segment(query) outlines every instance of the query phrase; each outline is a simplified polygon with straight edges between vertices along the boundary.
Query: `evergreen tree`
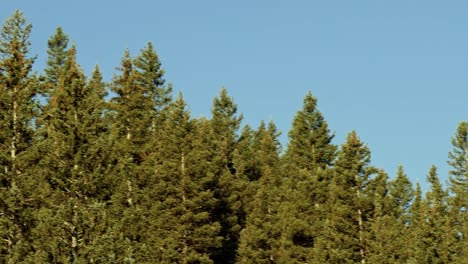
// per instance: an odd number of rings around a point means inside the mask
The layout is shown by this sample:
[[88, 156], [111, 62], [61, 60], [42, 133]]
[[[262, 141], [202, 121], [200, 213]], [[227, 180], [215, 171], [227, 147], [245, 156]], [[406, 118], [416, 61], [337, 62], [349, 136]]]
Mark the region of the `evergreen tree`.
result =
[[427, 217], [423, 241], [425, 243], [426, 263], [453, 263], [454, 238], [453, 230], [451, 229], [447, 202], [448, 195], [439, 180], [437, 172], [437, 168], [433, 165], [428, 173], [427, 180], [431, 187], [430, 191], [426, 193], [426, 210], [425, 215]]
[[[387, 260], [387, 262], [396, 263], [407, 263], [411, 252], [407, 244], [410, 239], [410, 214], [409, 210], [414, 197], [413, 187], [402, 166], [398, 166], [396, 178], [389, 182], [386, 210], [386, 215], [382, 216], [385, 221], [380, 221], [381, 233], [388, 235], [379, 241], [382, 243], [378, 246], [384, 246], [388, 254], [385, 254], [391, 258]], [[370, 256], [369, 261], [371, 263], [374, 262]]]
[[328, 204], [329, 208], [329, 215], [326, 221], [325, 236], [326, 238], [323, 245], [327, 253], [324, 257], [326, 262], [335, 263], [365, 263], [367, 253], [366, 244], [367, 220], [369, 217], [369, 198], [366, 194], [366, 189], [371, 176], [375, 171], [370, 165], [370, 150], [359, 138], [354, 130], [348, 136], [346, 141], [342, 146], [338, 154], [337, 160], [335, 164], [332, 182], [329, 191], [330, 195]]
[[467, 215], [468, 195], [468, 122], [461, 122], [458, 126], [455, 135], [451, 140], [454, 149], [449, 154], [449, 159], [448, 164], [451, 166], [449, 182], [450, 190], [453, 195], [450, 200], [450, 213], [453, 224], [452, 224], [455, 231], [455, 239], [459, 241], [456, 245], [457, 249], [456, 255], [459, 260], [463, 260], [468, 254], [468, 239], [466, 238], [468, 231]]
[[34, 202], [31, 198], [31, 192], [34, 187], [33, 179], [25, 173], [29, 166], [29, 148], [31, 144], [33, 132], [32, 122], [36, 115], [37, 104], [34, 99], [36, 92], [36, 79], [30, 72], [35, 59], [29, 55], [30, 47], [29, 39], [32, 27], [20, 11], [16, 11], [4, 23], [0, 33], [0, 168], [0, 259], [4, 259], [6, 263], [15, 263], [19, 262], [31, 253], [30, 240], [30, 234], [33, 223], [32, 209]]
[[407, 224], [408, 224], [407, 209], [411, 200], [411, 185], [403, 171], [402, 167], [399, 167], [396, 179], [389, 183], [387, 174], [383, 171], [379, 171], [376, 177], [369, 182], [366, 193], [372, 205], [367, 222], [365, 241], [366, 255], [366, 262], [373, 263], [407, 263], [408, 259], [408, 254], [407, 243], [409, 238]]
[[[448, 172], [451, 176], [450, 181], [452, 186], [452, 190], [455, 194], [459, 195], [467, 193], [468, 185], [468, 147], [468, 122], [461, 122], [458, 126], [455, 136], [450, 140], [453, 146], [453, 150], [449, 154], [449, 159], [448, 164], [453, 168]], [[465, 199], [468, 199], [465, 195], [464, 198]], [[466, 200], [463, 202], [467, 204]]]
[[68, 48], [69, 38], [67, 34], [65, 34], [62, 28], [58, 27], [55, 32], [53, 36], [49, 38], [48, 43], [48, 48], [47, 52], [48, 56], [47, 63], [47, 67], [45, 68], [46, 78], [47, 83], [51, 86], [57, 85], [59, 80], [60, 75], [63, 74], [68, 52]]
[[162, 110], [167, 107], [170, 100], [171, 87], [162, 87], [164, 81], [162, 77], [163, 73], [158, 57], [150, 43], [135, 59], [131, 58], [129, 52], [125, 51], [119, 68], [120, 74], [116, 75], [110, 88], [116, 95], [111, 101], [112, 117], [113, 121], [111, 136], [113, 157], [112, 158], [115, 189], [112, 200], [111, 216], [113, 223], [114, 244], [119, 244], [113, 250], [119, 261], [144, 261], [151, 251], [144, 238], [145, 231], [149, 220], [145, 211], [145, 203], [152, 202], [145, 199], [147, 194], [143, 191], [148, 180], [151, 176], [143, 165], [151, 152], [152, 141], [158, 140], [157, 135], [158, 125], [162, 122], [164, 114]]
[[222, 247], [213, 253], [213, 259], [215, 263], [234, 263], [239, 241], [239, 235], [242, 228], [245, 216], [241, 201], [241, 193], [246, 182], [236, 173], [235, 165], [233, 162], [233, 155], [238, 143], [238, 130], [243, 116], [237, 114], [237, 106], [232, 99], [228, 95], [227, 90], [223, 88], [219, 96], [214, 99], [212, 111], [212, 117], [210, 121], [212, 130], [213, 150], [213, 160], [210, 160], [216, 170], [212, 172], [214, 175], [214, 195], [217, 200], [217, 205], [213, 212], [214, 219], [221, 224], [221, 229], [220, 234], [223, 238]]
[[324, 168], [332, 164], [336, 155], [336, 151], [337, 147], [330, 143], [334, 137], [330, 132], [327, 123], [321, 113], [317, 108], [317, 99], [309, 92], [304, 99], [302, 110], [297, 112], [293, 122], [292, 127], [289, 133], [289, 143], [285, 155], [286, 159], [295, 164], [300, 169], [306, 169], [310, 171], [316, 170], [318, 168]]
[[414, 195], [412, 184], [405, 172], [403, 166], [398, 166], [396, 178], [390, 182], [390, 188], [389, 193], [392, 200], [391, 205], [392, 211], [395, 217], [404, 224], [408, 224], [410, 219], [409, 211]]
[[247, 216], [245, 229], [243, 229], [241, 233], [238, 257], [238, 263], [270, 263], [275, 262], [280, 258], [279, 254], [281, 230], [281, 221], [279, 212], [281, 204], [282, 195], [280, 191], [281, 182], [278, 171], [280, 145], [278, 139], [279, 134], [274, 123], [270, 122], [267, 129], [263, 121], [255, 134], [255, 138], [253, 146], [257, 160], [259, 169], [258, 184], [255, 185], [257, 189], [253, 199], [250, 213]]
[[422, 199], [421, 190], [418, 183], [414, 201], [411, 208], [411, 241], [410, 239], [411, 254], [409, 263], [455, 263], [455, 256], [454, 252], [456, 251], [454, 236], [448, 213], [447, 198], [447, 191], [444, 190], [439, 180], [436, 167], [432, 166], [427, 176], [427, 180], [430, 185], [430, 189], [426, 194], [425, 199]]
[[198, 166], [205, 161], [203, 147], [199, 145], [198, 133], [195, 122], [190, 121], [190, 116], [183, 99], [180, 95], [175, 102], [168, 108], [168, 112], [164, 121], [158, 129], [158, 140], [154, 141], [153, 152], [143, 166], [151, 170], [153, 175], [148, 178], [148, 182], [143, 190], [146, 200], [141, 206], [150, 205], [148, 219], [152, 219], [148, 223], [147, 244], [152, 247], [149, 261], [153, 263], [212, 263], [209, 253], [220, 246], [220, 238], [218, 234], [220, 227], [219, 223], [211, 223], [210, 215], [216, 202], [212, 191], [209, 187], [210, 176], [205, 174]]
[[55, 263], [82, 263], [90, 261], [97, 257], [92, 252], [96, 250], [94, 242], [103, 233], [103, 227], [97, 227], [96, 220], [103, 217], [103, 203], [101, 199], [101, 188], [106, 188], [103, 178], [103, 171], [106, 167], [105, 163], [106, 151], [101, 143], [105, 126], [101, 120], [105, 106], [104, 101], [105, 92], [101, 82], [100, 72], [96, 69], [91, 80], [87, 85], [85, 76], [76, 61], [76, 50], [73, 46], [69, 51], [65, 63], [63, 72], [58, 76], [57, 86], [51, 90], [50, 98], [43, 117], [44, 125], [40, 130], [41, 140], [36, 148], [41, 157], [34, 170], [47, 185], [42, 184], [42, 188], [38, 190], [44, 199], [42, 206], [38, 212], [39, 223], [34, 231], [34, 246], [37, 252], [35, 257], [36, 261]]
[[426, 225], [425, 212], [425, 205], [423, 201], [421, 188], [419, 182], [416, 185], [414, 200], [410, 208], [410, 233], [409, 231], [410, 239], [408, 245], [410, 253], [408, 263], [414, 264], [421, 263], [426, 263], [425, 255], [426, 257], [424, 242], [423, 244], [424, 230]]
[[327, 199], [330, 182], [330, 167], [335, 159], [337, 147], [331, 143], [334, 136], [330, 133], [327, 123], [317, 107], [317, 100], [309, 93], [305, 96], [302, 109], [296, 113], [289, 135], [289, 143], [284, 158], [284, 174], [287, 179], [285, 188], [292, 191], [285, 202], [283, 208], [290, 208], [283, 212], [290, 218], [288, 226], [284, 228], [283, 237], [290, 239], [288, 249], [283, 249], [291, 259], [286, 261], [299, 261], [306, 262], [317, 261], [318, 255], [322, 249], [320, 249], [321, 232], [326, 217], [324, 204]]
[[150, 41], [145, 48], [141, 52], [134, 60], [134, 64], [136, 72], [136, 80], [138, 85], [144, 88], [144, 94], [153, 100], [154, 107], [153, 111], [157, 112], [160, 111], [170, 103], [172, 99], [171, 100], [172, 86], [164, 86], [165, 80], [163, 79], [164, 71], [161, 66], [161, 63], [152, 43]]

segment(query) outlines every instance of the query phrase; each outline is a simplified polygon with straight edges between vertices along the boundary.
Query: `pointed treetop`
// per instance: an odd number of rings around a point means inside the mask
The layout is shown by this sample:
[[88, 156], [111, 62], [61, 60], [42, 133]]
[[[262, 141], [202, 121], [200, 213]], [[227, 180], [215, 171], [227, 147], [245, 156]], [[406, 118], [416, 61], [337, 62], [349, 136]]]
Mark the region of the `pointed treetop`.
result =
[[25, 17], [21, 11], [17, 10], [4, 22], [2, 29], [0, 33], [0, 55], [6, 54], [10, 53], [12, 49], [19, 49], [20, 53], [27, 54], [29, 51], [30, 42], [29, 39], [32, 28], [32, 24], [28, 23]]
[[434, 165], [432, 165], [427, 176], [427, 180], [428, 182], [431, 186], [431, 190], [427, 193], [426, 197], [428, 200], [432, 200], [432, 202], [441, 203], [443, 199], [445, 196], [445, 191], [444, 191], [438, 176], [437, 167]]
[[58, 77], [61, 73], [66, 62], [67, 54], [67, 50], [69, 42], [69, 38], [67, 34], [65, 34], [61, 27], [58, 27], [54, 35], [49, 38], [48, 43], [48, 48], [47, 52], [48, 56], [47, 62], [47, 66], [45, 70], [47, 81], [53, 84], [57, 84], [58, 80]]
[[177, 96], [175, 101], [174, 102], [175, 105], [180, 106], [185, 109], [187, 105], [184, 98], [183, 94], [180, 90]]
[[132, 59], [130, 53], [131, 52], [127, 49], [125, 49], [122, 57], [120, 66], [116, 67], [116, 70], [121, 71], [122, 71], [124, 76], [127, 76], [131, 73], [128, 73], [132, 70], [133, 66]]
[[326, 122], [322, 114], [317, 108], [317, 100], [310, 92], [305, 96], [302, 109], [297, 112], [294, 118], [291, 130], [289, 132], [289, 141], [286, 153], [286, 157], [291, 163], [295, 164], [302, 169], [314, 170], [318, 168], [323, 168], [332, 165], [334, 159], [336, 155], [336, 151], [337, 147], [331, 143], [334, 136], [330, 131]]
[[152, 87], [158, 87], [163, 85], [165, 81], [162, 77], [164, 76], [164, 71], [161, 67], [161, 63], [152, 43], [150, 41], [145, 48], [141, 50], [141, 54], [134, 59], [134, 64], [138, 71], [141, 75], [141, 81], [143, 85], [148, 85]]
[[94, 70], [92, 71], [92, 75], [88, 82], [88, 88], [91, 89], [91, 93], [92, 93], [103, 99], [104, 97], [108, 95], [107, 90], [106, 92], [104, 81], [103, 83], [103, 78], [102, 74], [98, 65], [96, 63]]
[[348, 134], [346, 142], [342, 145], [340, 150], [338, 154], [338, 159], [336, 162], [336, 167], [339, 167], [341, 169], [348, 169], [359, 172], [362, 172], [370, 163], [371, 156], [370, 151], [366, 144], [361, 141], [356, 132], [354, 130]]
[[[231, 129], [236, 130], [239, 128], [240, 123], [242, 119], [242, 115], [237, 116], [237, 105], [234, 101], [229, 95], [225, 87], [222, 88], [218, 97], [214, 98], [213, 102], [212, 113], [212, 118], [214, 123], [221, 122], [228, 122], [227, 124]], [[216, 130], [216, 125], [215, 128]]]
[[100, 68], [98, 64], [96, 64], [92, 72], [92, 79], [95, 80], [102, 80], [102, 74]]
[[32, 27], [32, 24], [27, 24], [26, 19], [20, 11], [15, 11], [12, 16], [6, 20], [0, 32], [0, 84], [5, 84], [3, 88], [7, 89], [20, 86], [24, 87], [28, 85], [27, 83], [31, 82], [33, 78], [27, 78], [32, 69], [32, 66], [35, 60], [35, 57], [27, 57], [30, 50], [30, 43], [29, 39]]
[[404, 211], [409, 208], [414, 195], [413, 187], [411, 182], [406, 174], [402, 165], [399, 165], [397, 171], [395, 179], [390, 182], [390, 194], [393, 198], [393, 202], [396, 208], [395, 212], [399, 215], [402, 215]]
[[451, 170], [449, 172], [452, 191], [458, 192], [468, 192], [468, 122], [464, 121], [459, 123], [457, 130], [454, 136], [451, 140], [453, 146], [453, 150], [449, 154], [449, 159], [448, 163], [451, 167]]

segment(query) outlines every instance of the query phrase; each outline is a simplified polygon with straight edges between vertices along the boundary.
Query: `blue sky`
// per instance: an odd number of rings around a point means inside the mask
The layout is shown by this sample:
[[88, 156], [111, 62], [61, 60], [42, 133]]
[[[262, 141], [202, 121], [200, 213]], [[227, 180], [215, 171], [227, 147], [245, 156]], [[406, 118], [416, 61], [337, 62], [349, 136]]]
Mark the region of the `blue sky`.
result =
[[224, 85], [234, 98], [244, 116], [244, 122], [256, 127], [261, 120], [273, 119], [283, 133], [282, 142], [286, 144], [288, 131], [295, 113], [301, 107], [306, 91], [311, 91], [319, 99], [319, 107], [336, 136], [335, 143], [341, 145], [349, 131], [355, 129], [371, 149], [373, 164], [387, 170], [392, 177], [398, 164], [403, 164], [412, 181], [424, 182], [431, 164], [437, 165], [442, 182], [447, 179], [447, 153], [451, 149], [450, 140], [459, 122], [467, 119], [468, 77], [468, 1], [378, 1], [272, 1], [217, 1], [213, 0], [185, 1], [89, 1], [28, 1], [0, 0], [0, 18], [3, 22], [16, 9], [22, 10], [34, 27], [31, 40], [34, 54], [39, 54], [35, 69], [40, 71], [46, 58], [47, 39], [53, 34], [57, 26], [61, 26], [78, 47], [78, 60], [88, 74], [97, 63], [109, 81], [126, 47], [134, 56], [150, 41], [154, 43], [166, 71], [166, 79], [173, 84], [176, 91], [182, 91], [195, 117], [209, 114], [213, 99]]

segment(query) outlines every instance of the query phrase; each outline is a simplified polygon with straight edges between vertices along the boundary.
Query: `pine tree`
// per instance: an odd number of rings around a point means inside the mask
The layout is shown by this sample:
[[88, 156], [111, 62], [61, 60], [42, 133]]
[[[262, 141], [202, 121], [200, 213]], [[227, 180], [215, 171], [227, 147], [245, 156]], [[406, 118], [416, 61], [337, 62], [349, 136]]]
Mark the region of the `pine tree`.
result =
[[33, 179], [25, 173], [29, 166], [29, 148], [31, 144], [33, 133], [32, 122], [37, 113], [37, 105], [35, 101], [36, 87], [36, 78], [32, 75], [31, 71], [35, 58], [29, 56], [30, 46], [29, 39], [32, 27], [20, 11], [16, 11], [4, 23], [0, 33], [0, 168], [0, 259], [4, 259], [6, 264], [19, 262], [31, 253], [30, 241], [30, 234], [33, 223], [32, 209], [34, 202], [31, 198], [31, 192], [34, 187]]
[[280, 145], [278, 139], [279, 134], [274, 123], [270, 122], [267, 129], [263, 121], [256, 132], [253, 147], [258, 164], [258, 182], [255, 186], [257, 190], [253, 198], [251, 211], [247, 215], [246, 226], [241, 233], [238, 257], [238, 263], [270, 263], [275, 262], [280, 258], [279, 254], [281, 230], [281, 221], [279, 212], [281, 203], [282, 195], [280, 191], [281, 182], [278, 171], [279, 165], [279, 157]]
[[44, 70], [46, 74], [46, 81], [50, 86], [54, 86], [58, 84], [59, 78], [63, 73], [66, 62], [68, 51], [69, 36], [65, 34], [62, 28], [58, 27], [55, 32], [53, 36], [49, 38], [48, 43], [48, 48], [47, 52], [48, 56], [47, 62], [47, 66]]
[[[453, 168], [448, 172], [451, 176], [450, 180], [452, 187], [453, 192], [458, 195], [467, 193], [468, 185], [468, 157], [468, 122], [461, 122], [458, 126], [455, 136], [450, 140], [453, 146], [453, 150], [449, 154], [449, 159], [448, 164]], [[468, 199], [465, 195], [464, 199]], [[463, 203], [467, 204], [466, 200]]]
[[100, 70], [98, 66], [96, 66], [83, 92], [83, 98], [78, 107], [80, 114], [81, 125], [78, 132], [84, 139], [82, 143], [80, 152], [81, 158], [80, 163], [82, 168], [80, 177], [81, 179], [79, 187], [82, 193], [82, 199], [79, 201], [82, 209], [80, 213], [81, 229], [80, 236], [81, 242], [78, 249], [79, 261], [95, 263], [100, 262], [108, 262], [114, 260], [109, 254], [110, 248], [114, 247], [108, 233], [108, 223], [109, 219], [107, 211], [114, 186], [112, 176], [110, 175], [111, 165], [109, 162], [111, 160], [110, 145], [108, 138], [109, 134], [109, 130], [105, 115], [107, 111], [107, 103], [104, 101], [107, 94]]
[[426, 224], [426, 220], [425, 213], [426, 209], [423, 201], [421, 188], [419, 183], [416, 183], [416, 187], [415, 191], [414, 200], [410, 208], [410, 233], [409, 231], [410, 239], [408, 245], [410, 253], [408, 263], [414, 264], [421, 263], [426, 263], [426, 253], [424, 244], [423, 240]]
[[[413, 187], [402, 166], [398, 166], [396, 178], [389, 182], [386, 209], [386, 214], [382, 216], [385, 221], [380, 221], [382, 233], [387, 234], [388, 237], [385, 237], [380, 241], [385, 248], [387, 253], [387, 256], [391, 258], [387, 260], [387, 262], [398, 263], [407, 263], [410, 255], [410, 249], [407, 245], [410, 240], [410, 214], [409, 210], [414, 197]], [[371, 257], [369, 259], [370, 264], [374, 262]]]
[[143, 164], [151, 152], [151, 142], [157, 140], [158, 124], [162, 122], [164, 116], [163, 111], [170, 101], [170, 86], [162, 87], [164, 81], [162, 77], [163, 73], [158, 57], [150, 44], [134, 59], [130, 57], [129, 51], [125, 51], [119, 69], [120, 73], [115, 76], [110, 89], [117, 95], [111, 99], [112, 118], [111, 141], [113, 145], [112, 154], [113, 171], [115, 186], [112, 201], [111, 213], [114, 244], [118, 245], [113, 250], [114, 254], [118, 257], [117, 262], [124, 261], [144, 261], [151, 251], [144, 238], [146, 228], [149, 221], [144, 208], [147, 201], [143, 191], [149, 176]]
[[287, 179], [285, 188], [292, 191], [285, 202], [283, 208], [291, 208], [285, 212], [290, 219], [288, 227], [284, 228], [286, 233], [282, 236], [290, 239], [290, 249], [282, 249], [289, 253], [291, 260], [283, 260], [288, 262], [293, 260], [307, 262], [316, 261], [320, 250], [319, 242], [325, 218], [325, 209], [324, 204], [327, 199], [330, 182], [330, 167], [335, 159], [337, 147], [331, 143], [333, 137], [323, 116], [317, 108], [317, 100], [309, 93], [305, 96], [302, 109], [296, 113], [289, 135], [289, 143], [284, 156], [284, 174]]
[[424, 233], [423, 241], [425, 244], [426, 259], [427, 263], [453, 263], [453, 256], [454, 242], [453, 230], [451, 229], [447, 203], [448, 193], [444, 190], [437, 173], [437, 168], [433, 165], [428, 173], [427, 180], [430, 183], [431, 187], [430, 191], [426, 193], [426, 210], [425, 214], [427, 218]]
[[455, 239], [458, 239], [456, 254], [458, 259], [463, 260], [468, 254], [468, 239], [466, 238], [468, 231], [467, 215], [468, 195], [468, 122], [461, 122], [458, 126], [455, 135], [451, 140], [454, 149], [449, 154], [449, 159], [448, 163], [452, 168], [449, 172], [450, 177], [449, 181], [450, 190], [453, 195], [450, 200], [450, 214], [453, 221], [453, 227], [455, 230]]
[[389, 193], [392, 200], [391, 202], [391, 206], [393, 213], [397, 219], [403, 223], [408, 225], [410, 218], [409, 211], [411, 203], [414, 198], [414, 191], [411, 182], [405, 172], [403, 166], [398, 166], [396, 178], [390, 182], [390, 188]]
[[293, 163], [300, 169], [306, 169], [310, 171], [316, 170], [318, 168], [324, 168], [332, 164], [336, 155], [336, 151], [337, 147], [331, 143], [334, 136], [330, 132], [327, 123], [321, 113], [317, 108], [317, 99], [309, 92], [304, 99], [302, 110], [297, 112], [293, 122], [292, 127], [289, 133], [289, 143], [285, 155], [286, 159]]
[[163, 77], [164, 71], [161, 66], [161, 63], [152, 43], [150, 41], [147, 45], [133, 61], [135, 72], [136, 85], [143, 88], [142, 93], [146, 97], [148, 98], [151, 106], [147, 109], [151, 124], [150, 130], [152, 136], [154, 136], [159, 122], [161, 122], [164, 117], [162, 114], [165, 107], [167, 107], [172, 100], [172, 84], [164, 85], [165, 81]]
[[166, 118], [158, 129], [158, 140], [154, 141], [153, 152], [143, 166], [151, 171], [152, 175], [148, 178], [148, 182], [142, 191], [146, 194], [144, 199], [149, 199], [143, 202], [141, 206], [149, 205], [148, 212], [148, 231], [145, 238], [151, 246], [150, 262], [155, 263], [212, 263], [209, 253], [220, 246], [220, 238], [218, 234], [220, 227], [219, 223], [211, 223], [210, 215], [216, 202], [212, 191], [209, 187], [210, 176], [203, 173], [198, 166], [205, 161], [203, 147], [199, 145], [196, 123], [190, 120], [190, 115], [181, 94], [177, 99], [167, 110]]
[[433, 164], [427, 176], [427, 180], [430, 185], [430, 189], [426, 194], [424, 200], [421, 195], [421, 190], [418, 183], [414, 201], [411, 208], [411, 221], [410, 230], [412, 240], [410, 240], [411, 254], [409, 263], [455, 263], [455, 252], [456, 250], [454, 236], [450, 218], [448, 214], [448, 203], [447, 205], [448, 193], [443, 188], [439, 180], [437, 173], [437, 169]]
[[408, 226], [407, 209], [411, 200], [411, 185], [403, 171], [402, 167], [399, 167], [396, 179], [389, 183], [387, 174], [383, 171], [379, 171], [376, 177], [369, 182], [365, 193], [370, 202], [372, 203], [371, 210], [368, 215], [365, 240], [366, 256], [366, 262], [371, 263], [407, 263], [408, 259], [408, 253], [407, 244], [409, 238], [407, 224]]
[[237, 114], [237, 106], [232, 99], [228, 95], [227, 90], [223, 88], [219, 96], [214, 99], [212, 111], [212, 117], [210, 121], [212, 130], [213, 150], [213, 160], [210, 160], [215, 169], [212, 173], [214, 174], [214, 195], [217, 200], [217, 204], [213, 213], [215, 220], [221, 224], [221, 229], [220, 234], [223, 238], [222, 247], [218, 250], [214, 252], [212, 257], [215, 263], [234, 263], [239, 241], [239, 237], [245, 216], [241, 201], [241, 192], [246, 183], [236, 172], [235, 165], [233, 162], [233, 155], [238, 143], [238, 130], [243, 116]]
[[153, 111], [156, 111], [155, 115], [170, 103], [172, 99], [171, 95], [172, 91], [172, 86], [164, 86], [165, 80], [163, 79], [164, 71], [161, 66], [161, 63], [152, 43], [150, 41], [145, 48], [141, 52], [134, 60], [134, 64], [136, 72], [136, 78], [137, 84], [145, 90], [144, 94], [153, 100], [154, 106]]
[[103, 227], [99, 227], [94, 221], [104, 217], [101, 190], [107, 187], [103, 178], [105, 167], [106, 150], [101, 143], [105, 125], [101, 119], [103, 114], [105, 105], [104, 100], [105, 92], [98, 69], [94, 71], [92, 80], [87, 85], [85, 76], [76, 61], [76, 48], [72, 47], [68, 52], [63, 70], [59, 76], [57, 85], [51, 90], [49, 102], [43, 115], [44, 125], [39, 132], [41, 140], [36, 148], [41, 158], [34, 169], [45, 183], [39, 191], [44, 198], [42, 206], [38, 212], [40, 221], [35, 231], [34, 246], [37, 252], [35, 257], [36, 261], [59, 263], [82, 263], [90, 261], [97, 257], [92, 252], [96, 250], [94, 242], [102, 235]]
[[354, 130], [348, 136], [346, 141], [342, 146], [340, 150], [335, 164], [332, 182], [330, 188], [330, 195], [328, 204], [329, 210], [329, 215], [326, 222], [324, 247], [327, 253], [324, 257], [326, 262], [337, 263], [366, 263], [366, 243], [365, 238], [367, 230], [368, 209], [369, 205], [369, 198], [366, 194], [366, 188], [370, 180], [370, 176], [376, 171], [370, 165], [370, 150], [359, 138]]

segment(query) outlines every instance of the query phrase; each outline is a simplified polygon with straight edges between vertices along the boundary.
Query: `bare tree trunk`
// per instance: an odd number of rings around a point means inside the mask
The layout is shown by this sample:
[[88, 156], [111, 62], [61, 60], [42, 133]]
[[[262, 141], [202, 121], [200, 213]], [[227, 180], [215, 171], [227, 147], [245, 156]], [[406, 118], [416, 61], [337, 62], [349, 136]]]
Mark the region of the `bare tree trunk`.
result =
[[[357, 211], [358, 217], [359, 235], [359, 243], [360, 251], [361, 263], [364, 264], [366, 263], [366, 259], [365, 252], [363, 244], [363, 227], [362, 212], [360, 208], [359, 207]], [[360, 186], [358, 186], [357, 191], [357, 198], [359, 201], [360, 197]]]
[[[185, 180], [186, 174], [185, 176], [186, 171], [185, 164], [185, 157], [184, 153], [182, 153], [181, 160], [181, 175], [182, 195], [182, 200], [185, 210], [185, 205], [187, 197], [186, 198], [185, 187]], [[187, 237], [187, 230], [183, 230], [183, 237], [182, 262], [184, 264], [188, 263], [187, 256], [188, 252]]]
[[77, 207], [75, 204], [73, 207], [73, 213], [71, 231], [72, 236], [71, 239], [71, 262], [72, 264], [76, 263], [78, 255], [78, 232], [77, 227], [76, 225], [78, 220]]
[[132, 200], [131, 196], [132, 190], [132, 184], [131, 180], [127, 180], [127, 202], [129, 206], [132, 206]]
[[[17, 112], [18, 104], [15, 98], [13, 102], [12, 127], [12, 131], [11, 152], [11, 171], [15, 176], [17, 172], [16, 164], [17, 148], [18, 134], [18, 119]], [[14, 175], [11, 180], [11, 185], [12, 187], [16, 185], [16, 178]], [[14, 92], [15, 96], [18, 88], [15, 88]]]

